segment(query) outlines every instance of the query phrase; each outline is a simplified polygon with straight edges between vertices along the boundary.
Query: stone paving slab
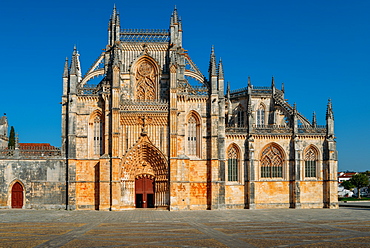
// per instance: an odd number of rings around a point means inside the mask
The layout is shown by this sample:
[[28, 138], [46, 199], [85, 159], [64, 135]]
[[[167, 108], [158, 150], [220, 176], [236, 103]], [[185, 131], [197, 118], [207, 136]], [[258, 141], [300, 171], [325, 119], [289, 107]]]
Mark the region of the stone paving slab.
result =
[[339, 209], [286, 209], [252, 210], [189, 211], [161, 211], [149, 210], [112, 212], [90, 211], [5, 210], [0, 210], [0, 247], [119, 247], [123, 246], [146, 247], [286, 247], [370, 247], [370, 209], [360, 208], [343, 208]]

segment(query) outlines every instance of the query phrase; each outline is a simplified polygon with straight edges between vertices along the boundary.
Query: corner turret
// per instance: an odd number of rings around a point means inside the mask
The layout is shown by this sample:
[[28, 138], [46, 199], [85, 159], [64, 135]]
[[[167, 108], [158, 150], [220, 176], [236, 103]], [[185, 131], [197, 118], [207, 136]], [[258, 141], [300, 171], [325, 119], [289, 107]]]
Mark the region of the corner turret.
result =
[[327, 135], [330, 139], [330, 137], [334, 137], [334, 114], [332, 106], [332, 102], [330, 98], [328, 101], [326, 115], [326, 121], [327, 131]]
[[182, 23], [180, 18], [179, 18], [176, 6], [175, 6], [174, 10], [171, 16], [170, 23], [170, 41], [173, 46], [182, 47]]

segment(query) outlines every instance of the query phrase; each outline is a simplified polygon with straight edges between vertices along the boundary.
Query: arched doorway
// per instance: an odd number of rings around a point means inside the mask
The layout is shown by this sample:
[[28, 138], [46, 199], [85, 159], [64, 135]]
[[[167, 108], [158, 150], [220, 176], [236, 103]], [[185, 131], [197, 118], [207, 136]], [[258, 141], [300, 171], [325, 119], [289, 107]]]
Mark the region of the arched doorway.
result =
[[22, 208], [23, 206], [23, 189], [22, 185], [18, 182], [17, 182], [12, 186], [11, 199], [11, 207], [14, 208]]
[[168, 172], [166, 159], [162, 152], [153, 145], [148, 138], [148, 135], [142, 135], [139, 140], [126, 154], [123, 159], [121, 166], [121, 200], [123, 208], [127, 206], [129, 208], [141, 208], [145, 207], [162, 208], [168, 208], [169, 202]]
[[135, 204], [136, 208], [154, 208], [155, 198], [154, 200], [155, 190], [155, 181], [153, 176], [147, 175], [141, 175], [135, 178]]

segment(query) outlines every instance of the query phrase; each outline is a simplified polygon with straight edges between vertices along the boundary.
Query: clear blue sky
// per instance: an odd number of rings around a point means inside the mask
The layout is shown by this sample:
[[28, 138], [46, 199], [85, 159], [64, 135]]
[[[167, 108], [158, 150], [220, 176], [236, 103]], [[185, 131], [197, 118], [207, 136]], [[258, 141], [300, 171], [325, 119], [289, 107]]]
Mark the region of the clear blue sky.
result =
[[10, 125], [15, 127], [21, 142], [45, 142], [60, 147], [60, 117], [63, 67], [65, 58], [71, 56], [73, 46], [77, 45], [81, 58], [83, 73], [89, 68], [106, 45], [108, 21], [115, 3], [120, 13], [122, 28], [168, 28], [171, 13], [176, 5], [183, 22], [184, 38], [183, 45], [198, 66], [206, 75], [211, 47], [215, 46], [216, 55], [223, 60], [226, 80], [231, 83], [231, 90], [246, 86], [248, 75], [255, 86], [269, 86], [273, 75], [277, 85], [285, 84], [286, 96], [291, 104], [296, 103], [299, 111], [311, 120], [314, 110], [317, 114], [319, 124], [324, 125], [326, 106], [329, 97], [333, 102], [339, 158], [339, 170], [370, 171], [370, 163], [367, 158], [370, 136], [370, 118], [368, 106], [370, 59], [370, 1], [364, 0], [287, 1], [283, 0], [249, 1], [219, 1], [215, 0], [191, 1], [110, 1], [73, 1], [69, 0], [5, 1], [1, 3], [0, 15], [2, 59], [0, 60], [1, 80], [0, 115], [6, 112]]

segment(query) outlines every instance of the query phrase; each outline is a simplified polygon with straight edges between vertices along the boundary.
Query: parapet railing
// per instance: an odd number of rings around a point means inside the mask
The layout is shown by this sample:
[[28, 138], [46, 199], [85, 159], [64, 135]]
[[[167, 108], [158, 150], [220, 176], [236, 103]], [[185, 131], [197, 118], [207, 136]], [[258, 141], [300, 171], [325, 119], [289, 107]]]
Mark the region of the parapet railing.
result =
[[135, 112], [139, 111], [152, 112], [167, 112], [168, 110], [168, 102], [164, 100], [156, 101], [133, 100], [130, 100], [122, 99], [120, 105], [120, 110], [123, 111], [131, 111]]
[[[282, 125], [253, 125], [252, 128], [251, 132], [259, 134], [266, 133], [293, 133], [293, 128], [288, 126]], [[324, 125], [317, 125], [313, 126], [299, 125], [298, 128], [298, 133], [301, 134], [325, 134], [327, 130], [326, 126]], [[234, 124], [230, 124], [226, 126], [226, 132], [233, 133], [246, 133], [248, 130], [247, 126], [236, 125]]]
[[299, 125], [298, 128], [298, 133], [304, 133], [308, 134], [313, 133], [320, 133], [320, 134], [328, 132], [327, 131], [327, 127], [324, 125], [306, 126], [308, 125]]
[[164, 29], [123, 29], [121, 33], [120, 40], [123, 42], [169, 42], [170, 40], [170, 36], [168, 30]]
[[37, 158], [56, 157], [60, 157], [61, 155], [61, 149], [53, 146], [23, 146], [21, 147], [0, 147], [0, 158]]

